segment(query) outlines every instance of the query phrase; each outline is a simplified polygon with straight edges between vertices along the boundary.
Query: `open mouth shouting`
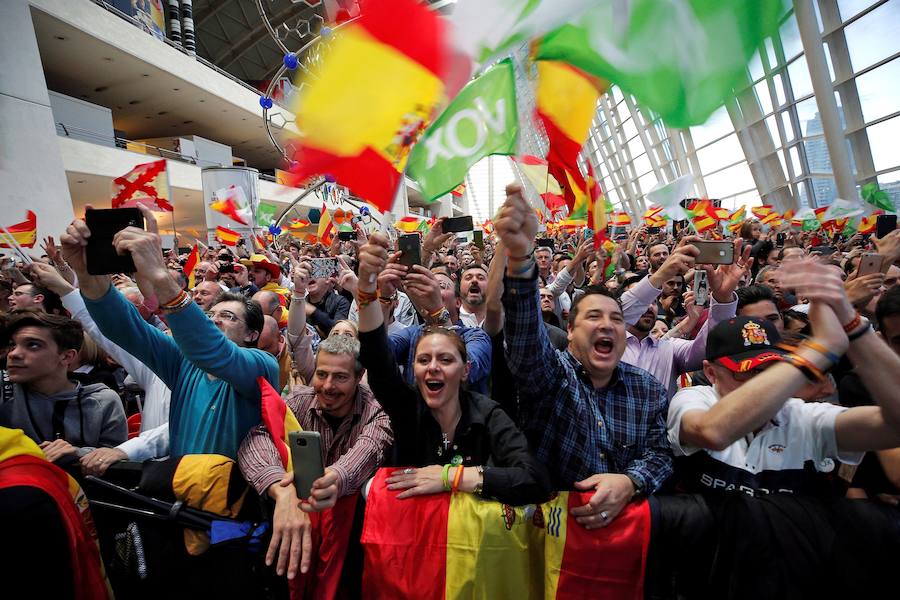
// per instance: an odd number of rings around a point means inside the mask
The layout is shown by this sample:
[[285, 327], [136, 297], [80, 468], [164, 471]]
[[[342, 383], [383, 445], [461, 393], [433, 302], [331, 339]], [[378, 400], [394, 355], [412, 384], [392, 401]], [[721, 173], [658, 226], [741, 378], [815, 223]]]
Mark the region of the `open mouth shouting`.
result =
[[446, 385], [444, 381], [439, 380], [435, 379], [425, 379], [425, 385], [428, 390], [432, 392], [437, 393], [444, 389], [445, 385]]
[[615, 345], [612, 337], [600, 336], [594, 342], [593, 347], [593, 351], [600, 359], [607, 359], [612, 357]]

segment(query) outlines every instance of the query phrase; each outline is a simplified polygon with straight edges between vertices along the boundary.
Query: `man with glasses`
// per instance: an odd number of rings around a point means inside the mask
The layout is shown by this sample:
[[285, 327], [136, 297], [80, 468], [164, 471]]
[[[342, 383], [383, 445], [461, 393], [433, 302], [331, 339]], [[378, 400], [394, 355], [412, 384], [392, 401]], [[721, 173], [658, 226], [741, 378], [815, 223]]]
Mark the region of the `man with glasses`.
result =
[[120, 254], [130, 253], [136, 267], [136, 278], [146, 296], [155, 296], [168, 320], [172, 335], [168, 336], [146, 323], [134, 308], [110, 283], [110, 277], [90, 275], [86, 269], [85, 247], [91, 234], [84, 221], [76, 218], [62, 237], [63, 256], [76, 273], [88, 311], [105, 336], [148, 366], [171, 389], [170, 420], [170, 454], [174, 456], [189, 454], [219, 454], [234, 458], [245, 434], [261, 420], [260, 404], [261, 396], [257, 378], [262, 375], [273, 387], [278, 385], [278, 366], [271, 355], [255, 347], [264, 323], [259, 305], [242, 295], [223, 291], [206, 315], [170, 276], [164, 261], [153, 213], [141, 207], [148, 231], [128, 227], [115, 235], [112, 244]]

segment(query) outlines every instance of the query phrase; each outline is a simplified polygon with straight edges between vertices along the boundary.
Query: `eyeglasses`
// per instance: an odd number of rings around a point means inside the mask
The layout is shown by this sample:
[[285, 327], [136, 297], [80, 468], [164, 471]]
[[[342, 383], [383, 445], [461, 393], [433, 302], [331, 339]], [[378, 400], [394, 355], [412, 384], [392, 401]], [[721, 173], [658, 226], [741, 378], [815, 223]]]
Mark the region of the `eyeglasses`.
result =
[[223, 320], [226, 320], [232, 322], [239, 322], [241, 319], [233, 313], [229, 311], [224, 310], [219, 312], [211, 311], [207, 311], [205, 314], [212, 320], [216, 320], [217, 317]]

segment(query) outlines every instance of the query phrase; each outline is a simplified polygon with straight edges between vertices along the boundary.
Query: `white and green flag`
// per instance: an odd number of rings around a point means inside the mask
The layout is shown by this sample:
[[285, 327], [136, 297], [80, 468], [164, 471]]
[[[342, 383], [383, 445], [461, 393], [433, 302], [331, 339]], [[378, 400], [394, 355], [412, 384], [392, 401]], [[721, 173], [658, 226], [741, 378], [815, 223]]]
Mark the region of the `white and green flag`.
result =
[[256, 224], [261, 227], [267, 227], [274, 221], [279, 209], [277, 205], [262, 201], [258, 203], [256, 219]]
[[509, 155], [515, 153], [518, 129], [514, 73], [511, 60], [507, 59], [500, 62], [463, 88], [454, 100], [426, 131], [411, 153], [407, 167], [407, 175], [419, 184], [424, 198], [429, 203], [449, 192], [462, 183], [468, 170], [482, 158], [494, 154]]

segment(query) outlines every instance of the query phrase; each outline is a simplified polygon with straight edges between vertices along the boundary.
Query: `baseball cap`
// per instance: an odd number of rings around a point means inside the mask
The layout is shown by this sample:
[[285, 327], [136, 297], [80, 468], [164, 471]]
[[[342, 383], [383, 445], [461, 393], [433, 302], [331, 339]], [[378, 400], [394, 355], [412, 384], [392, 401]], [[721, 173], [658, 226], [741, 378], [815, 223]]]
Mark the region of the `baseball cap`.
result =
[[706, 360], [725, 367], [734, 372], [746, 372], [772, 361], [780, 361], [786, 352], [775, 346], [782, 340], [775, 326], [770, 321], [753, 317], [742, 317], [738, 316], [720, 323], [708, 333], [706, 352]]
[[239, 262], [248, 267], [260, 267], [265, 269], [276, 279], [281, 276], [281, 267], [264, 255], [258, 254], [254, 254], [248, 259], [243, 259]]

